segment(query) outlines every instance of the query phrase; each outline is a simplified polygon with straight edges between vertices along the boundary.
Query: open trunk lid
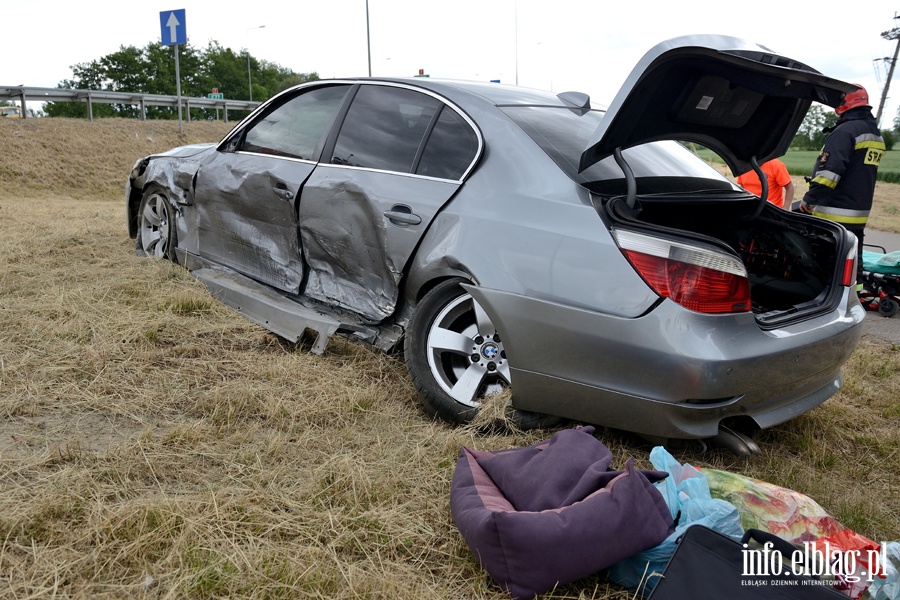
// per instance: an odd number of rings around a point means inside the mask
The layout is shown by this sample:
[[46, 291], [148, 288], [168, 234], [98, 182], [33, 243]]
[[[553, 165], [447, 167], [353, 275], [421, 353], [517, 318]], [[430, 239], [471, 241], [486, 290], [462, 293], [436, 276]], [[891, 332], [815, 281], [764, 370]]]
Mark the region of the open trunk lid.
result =
[[855, 89], [853, 85], [827, 77], [808, 66], [776, 54], [767, 48], [738, 38], [710, 35], [696, 35], [676, 38], [656, 45], [638, 63], [613, 101], [581, 156], [579, 172], [622, 149], [658, 140], [693, 141], [719, 153], [736, 176], [750, 170], [754, 161], [759, 163], [784, 154], [813, 101], [834, 107], [840, 104], [844, 94]]

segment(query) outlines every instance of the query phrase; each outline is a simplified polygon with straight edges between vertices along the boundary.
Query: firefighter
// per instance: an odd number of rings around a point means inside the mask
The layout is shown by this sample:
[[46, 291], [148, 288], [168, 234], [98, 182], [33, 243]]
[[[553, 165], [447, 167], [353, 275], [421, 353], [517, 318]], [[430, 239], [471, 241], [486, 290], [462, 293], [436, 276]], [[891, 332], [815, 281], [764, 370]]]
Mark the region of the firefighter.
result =
[[862, 289], [862, 254], [864, 233], [873, 201], [877, 170], [886, 148], [875, 119], [872, 114], [867, 92], [861, 85], [856, 84], [858, 89], [845, 95], [842, 103], [834, 110], [839, 117], [835, 126], [825, 130], [828, 136], [813, 168], [810, 185], [799, 206], [799, 211], [840, 223], [858, 237], [857, 262], [857, 291]]

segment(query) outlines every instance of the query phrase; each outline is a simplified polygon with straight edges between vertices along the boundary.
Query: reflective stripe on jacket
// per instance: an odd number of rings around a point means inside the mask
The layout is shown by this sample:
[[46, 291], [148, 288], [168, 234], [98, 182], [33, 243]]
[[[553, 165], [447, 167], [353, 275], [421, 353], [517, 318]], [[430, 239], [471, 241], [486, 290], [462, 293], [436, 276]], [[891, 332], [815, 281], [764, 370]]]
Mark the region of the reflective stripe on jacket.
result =
[[813, 208], [812, 215], [849, 225], [863, 225], [867, 222], [870, 211], [854, 210], [837, 208], [819, 205]]

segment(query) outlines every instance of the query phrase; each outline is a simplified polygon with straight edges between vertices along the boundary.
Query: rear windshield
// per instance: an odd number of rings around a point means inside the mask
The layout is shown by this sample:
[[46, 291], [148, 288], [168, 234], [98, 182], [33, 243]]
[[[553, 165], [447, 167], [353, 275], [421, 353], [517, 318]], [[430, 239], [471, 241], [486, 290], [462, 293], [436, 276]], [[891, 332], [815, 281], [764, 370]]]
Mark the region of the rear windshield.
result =
[[[578, 173], [578, 165], [582, 154], [605, 113], [595, 110], [583, 112], [562, 107], [534, 106], [500, 106], [501, 110], [529, 135], [571, 178], [597, 192], [615, 194], [622, 193], [625, 188], [623, 172], [611, 156]], [[677, 142], [664, 141], [645, 144], [623, 151], [623, 155], [638, 180], [638, 192], [645, 193], [685, 192], [703, 190], [734, 190], [739, 189], [713, 168]]]

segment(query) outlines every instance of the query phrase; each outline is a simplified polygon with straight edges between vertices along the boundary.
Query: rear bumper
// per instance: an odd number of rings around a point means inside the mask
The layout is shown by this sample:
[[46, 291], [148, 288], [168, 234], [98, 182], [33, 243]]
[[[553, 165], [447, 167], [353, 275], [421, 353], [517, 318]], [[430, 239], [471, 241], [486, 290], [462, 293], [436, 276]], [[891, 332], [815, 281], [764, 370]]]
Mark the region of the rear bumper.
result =
[[670, 438], [702, 438], [716, 435], [721, 420], [733, 417], [751, 417], [762, 429], [790, 419], [825, 401], [839, 389], [842, 382], [840, 370], [859, 342], [864, 311], [847, 290], [839, 310], [776, 330], [762, 331], [751, 314], [707, 315], [691, 312], [668, 300], [641, 318], [625, 319], [483, 288], [469, 288], [504, 337], [504, 345], [511, 365], [515, 407], [546, 413], [649, 435]]

